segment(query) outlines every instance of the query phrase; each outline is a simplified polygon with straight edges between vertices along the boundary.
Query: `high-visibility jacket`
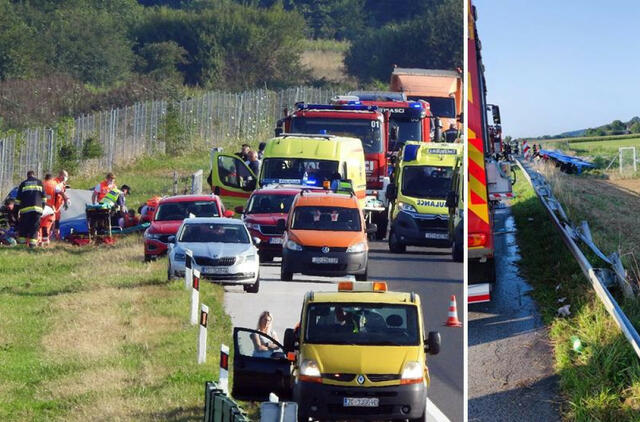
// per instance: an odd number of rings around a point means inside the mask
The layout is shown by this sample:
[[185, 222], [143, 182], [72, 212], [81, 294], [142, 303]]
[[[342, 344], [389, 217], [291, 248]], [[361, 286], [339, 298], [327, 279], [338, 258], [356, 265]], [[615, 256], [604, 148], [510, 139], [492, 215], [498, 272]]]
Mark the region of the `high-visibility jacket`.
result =
[[43, 182], [44, 191], [46, 196], [46, 204], [55, 210], [57, 210], [56, 203], [56, 196], [57, 183], [55, 179], [50, 179]]
[[118, 198], [122, 192], [117, 188], [114, 187], [106, 193], [103, 197], [99, 202], [101, 204], [106, 204], [110, 206], [108, 207], [113, 207], [117, 204], [118, 200]]
[[42, 214], [44, 206], [46, 202], [46, 198], [43, 185], [41, 181], [33, 176], [25, 180], [19, 185], [15, 202], [17, 207], [19, 207], [19, 213], [23, 214], [31, 212], [35, 212]]
[[113, 189], [117, 189], [115, 184], [110, 184], [105, 180], [101, 182], [96, 187], [96, 191], [98, 195], [97, 197], [97, 201], [99, 202], [104, 198], [107, 193]]

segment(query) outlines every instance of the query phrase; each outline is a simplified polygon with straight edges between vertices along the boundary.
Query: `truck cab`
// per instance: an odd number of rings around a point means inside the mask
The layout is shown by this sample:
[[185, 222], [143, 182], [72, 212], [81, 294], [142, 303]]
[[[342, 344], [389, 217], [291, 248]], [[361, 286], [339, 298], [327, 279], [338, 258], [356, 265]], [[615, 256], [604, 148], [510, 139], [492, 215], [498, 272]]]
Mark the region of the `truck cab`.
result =
[[446, 203], [451, 191], [458, 192], [463, 148], [463, 144], [446, 144], [407, 142], [403, 149], [400, 161], [394, 172], [394, 183], [388, 192], [393, 204], [391, 210], [391, 227], [389, 237], [389, 249], [395, 253], [403, 253], [408, 245], [438, 247], [447, 248], [451, 246], [449, 211]]
[[386, 234], [387, 224], [387, 205], [384, 193], [390, 180], [388, 176], [387, 154], [389, 141], [389, 114], [381, 112], [377, 107], [364, 105], [356, 99], [351, 101], [340, 101], [336, 104], [314, 104], [296, 103], [296, 109], [278, 122], [276, 132], [315, 134], [319, 133], [360, 138], [365, 156], [367, 208], [370, 212], [372, 222], [376, 224], [379, 230], [375, 237], [382, 240]]
[[[245, 328], [244, 334], [234, 334], [235, 359], [242, 358], [240, 368], [234, 360], [234, 394], [247, 391], [257, 385], [265, 396], [275, 389], [281, 389], [286, 394], [291, 394], [298, 405], [298, 420], [426, 420], [426, 399], [430, 380], [426, 354], [438, 354], [440, 347], [440, 334], [434, 331], [426, 335], [419, 296], [414, 293], [388, 291], [385, 282], [339, 282], [337, 292], [308, 292], [303, 302], [300, 322], [297, 329], [286, 329], [283, 346], [279, 344], [267, 357], [251, 357], [255, 352], [246, 338], [248, 334], [265, 335]], [[251, 379], [250, 365], [254, 368], [255, 378]], [[290, 368], [283, 364], [289, 355]], [[272, 387], [263, 387], [269, 383]]]
[[256, 189], [275, 184], [294, 185], [302, 187], [323, 189], [325, 183], [338, 178], [350, 181], [355, 195], [364, 207], [366, 184], [365, 165], [362, 145], [359, 139], [322, 134], [286, 134], [267, 141], [258, 176], [235, 154], [225, 153], [219, 148], [213, 149], [211, 153], [211, 169], [208, 182], [213, 192], [221, 198], [228, 209], [244, 206], [252, 192]]

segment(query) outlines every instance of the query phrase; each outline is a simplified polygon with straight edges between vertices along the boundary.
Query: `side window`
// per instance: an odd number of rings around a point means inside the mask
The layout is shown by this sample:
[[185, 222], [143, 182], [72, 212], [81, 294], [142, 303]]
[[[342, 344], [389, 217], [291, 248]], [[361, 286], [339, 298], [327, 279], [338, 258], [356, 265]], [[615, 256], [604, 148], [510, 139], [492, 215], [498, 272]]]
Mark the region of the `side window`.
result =
[[239, 354], [243, 356], [252, 357], [256, 357], [271, 358], [273, 353], [277, 353], [278, 352], [283, 353], [282, 349], [276, 341], [270, 337], [257, 332], [241, 331], [238, 332], [236, 340]]
[[218, 169], [219, 177], [222, 183], [228, 186], [239, 188], [241, 187], [240, 178], [240, 160], [232, 157], [226, 156], [218, 156]]
[[343, 179], [350, 179], [348, 172], [348, 169], [346, 161], [342, 163], [342, 168], [341, 172]]

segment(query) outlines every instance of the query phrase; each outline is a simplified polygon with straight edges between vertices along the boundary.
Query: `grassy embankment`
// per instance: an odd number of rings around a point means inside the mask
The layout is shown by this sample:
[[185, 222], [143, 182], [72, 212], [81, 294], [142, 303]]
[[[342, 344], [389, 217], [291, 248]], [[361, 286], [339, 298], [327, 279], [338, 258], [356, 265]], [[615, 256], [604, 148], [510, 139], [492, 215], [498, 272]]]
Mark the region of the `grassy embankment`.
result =
[[559, 149], [569, 154], [574, 154], [581, 157], [593, 160], [600, 167], [606, 167], [612, 159], [617, 156], [619, 147], [636, 147], [637, 154], [640, 155], [640, 137], [637, 133], [630, 135], [624, 135], [599, 137], [567, 138], [540, 142], [544, 148], [555, 149]]
[[322, 39], [314, 40], [306, 39], [303, 43], [302, 65], [310, 71], [311, 75], [314, 79], [335, 83], [348, 83], [355, 86], [356, 82], [348, 76], [344, 64], [344, 57], [349, 47], [348, 41], [340, 41], [328, 39]]
[[[519, 265], [523, 274], [534, 288], [532, 295], [539, 305], [544, 321], [549, 327], [555, 355], [555, 370], [559, 376], [561, 392], [564, 398], [563, 416], [566, 420], [589, 421], [637, 421], [640, 413], [640, 364], [637, 357], [595, 294], [557, 232], [529, 184], [520, 173], [515, 189], [517, 197], [512, 208], [518, 230], [517, 240], [522, 258]], [[591, 224], [595, 240], [605, 251], [610, 252], [611, 242], [615, 242], [617, 234], [609, 231], [609, 224], [613, 218], [612, 210], [629, 205], [620, 198], [608, 200], [608, 191], [594, 186], [592, 191], [587, 192], [577, 188], [571, 190], [575, 202], [569, 202], [568, 211], [577, 222], [580, 217], [579, 210], [591, 210], [585, 217]], [[640, 322], [640, 305], [626, 301], [623, 305], [627, 314], [633, 321]], [[581, 353], [573, 352], [570, 339], [573, 335], [579, 337], [584, 345]], [[570, 304], [571, 316], [566, 318], [556, 316], [557, 309], [564, 304]], [[583, 206], [596, 198], [596, 192], [604, 196], [599, 203], [608, 205], [601, 209], [598, 204], [591, 207]], [[567, 297], [564, 303], [557, 302], [561, 297]], [[567, 204], [564, 197], [559, 197], [563, 204]]]
[[[32, 251], [21, 248], [0, 248], [0, 398], [0, 420], [200, 420], [203, 412], [203, 381], [217, 379], [217, 359], [220, 342], [231, 344], [231, 323], [222, 306], [223, 289], [206, 283], [202, 285], [201, 299], [211, 310], [208, 341], [209, 359], [205, 365], [196, 365], [196, 342], [198, 329], [188, 323], [189, 295], [184, 289], [182, 280], [166, 282], [166, 259], [144, 264], [141, 235], [120, 238], [114, 247], [74, 247], [63, 245]], [[208, 154], [194, 153], [188, 156], [145, 158], [128, 167], [115, 169], [120, 184], [128, 183], [134, 191], [129, 204], [142, 203], [148, 196], [170, 192], [174, 168], [185, 176], [199, 168], [208, 169]], [[73, 187], [89, 187], [101, 178], [97, 177], [83, 179], [71, 178]]]

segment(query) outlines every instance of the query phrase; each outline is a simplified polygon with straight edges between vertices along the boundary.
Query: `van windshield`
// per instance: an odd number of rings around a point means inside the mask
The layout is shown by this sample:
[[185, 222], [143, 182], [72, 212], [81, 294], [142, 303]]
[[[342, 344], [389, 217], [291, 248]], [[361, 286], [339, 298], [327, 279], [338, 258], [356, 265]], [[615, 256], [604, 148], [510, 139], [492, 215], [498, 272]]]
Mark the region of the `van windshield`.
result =
[[295, 207], [291, 228], [298, 230], [315, 230], [338, 231], [360, 231], [361, 229], [359, 209], [355, 208], [307, 206]]
[[197, 217], [219, 217], [217, 203], [213, 201], [191, 201], [189, 202], [169, 202], [160, 205], [155, 215], [155, 221], [167, 221], [182, 220], [188, 217], [190, 213]]
[[262, 176], [261, 185], [266, 185], [272, 183], [297, 184], [311, 186], [322, 186], [323, 181], [328, 180], [332, 180], [333, 176], [338, 172], [338, 161], [323, 160], [300, 158], [265, 158], [262, 165]]
[[411, 166], [405, 166], [402, 172], [402, 194], [408, 197], [430, 199], [446, 199], [448, 192], [452, 189], [451, 180], [453, 171], [453, 167]]
[[417, 309], [415, 305], [397, 305], [378, 303], [313, 303], [308, 306], [306, 316], [306, 323], [304, 336], [306, 343], [325, 344], [378, 345], [400, 346], [419, 345], [420, 339]]
[[290, 133], [317, 134], [327, 134], [339, 136], [353, 137], [361, 140], [363, 147], [365, 153], [380, 153], [384, 151], [384, 144], [380, 120], [322, 118], [293, 117], [291, 124]]

